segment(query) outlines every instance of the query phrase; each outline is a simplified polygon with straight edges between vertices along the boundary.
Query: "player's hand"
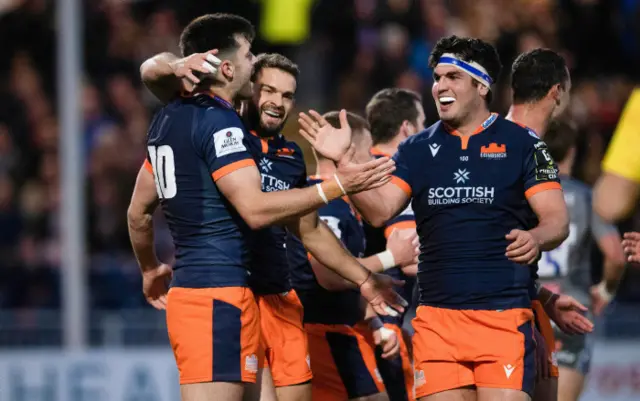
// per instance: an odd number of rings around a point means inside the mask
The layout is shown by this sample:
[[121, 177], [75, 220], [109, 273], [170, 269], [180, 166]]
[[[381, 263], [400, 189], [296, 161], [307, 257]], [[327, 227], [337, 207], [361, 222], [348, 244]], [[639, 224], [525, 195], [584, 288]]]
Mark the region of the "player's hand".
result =
[[533, 331], [536, 346], [535, 350], [536, 360], [536, 379], [538, 380], [545, 379], [550, 377], [550, 373], [548, 357], [548, 351], [546, 345], [545, 339], [537, 328], [538, 327], [534, 327]]
[[175, 61], [170, 64], [175, 76], [182, 82], [182, 90], [188, 92], [192, 92], [205, 77], [215, 75], [220, 64], [221, 60], [216, 57], [218, 49], [203, 53], [195, 53]]
[[532, 234], [528, 231], [514, 229], [504, 237], [512, 243], [506, 249], [506, 255], [508, 259], [514, 262], [525, 265], [533, 264], [536, 260], [540, 252], [538, 243]]
[[394, 287], [404, 285], [404, 281], [400, 280], [396, 280], [387, 275], [382, 274], [370, 273], [367, 279], [359, 287], [361, 295], [367, 300], [378, 315], [398, 316], [399, 312], [403, 312], [408, 303], [400, 295], [395, 292]]
[[416, 263], [401, 267], [402, 272], [407, 276], [410, 277], [416, 277], [418, 272], [418, 265], [419, 264]]
[[567, 334], [584, 334], [592, 332], [595, 325], [583, 314], [587, 312], [587, 308], [572, 297], [565, 295], [560, 295], [554, 294], [552, 299], [545, 304], [544, 308], [550, 318], [561, 330]]
[[394, 331], [383, 326], [380, 329], [373, 331], [374, 342], [376, 346], [380, 346], [382, 350], [382, 358], [387, 359], [392, 359], [399, 355], [400, 349], [400, 343], [395, 332]]
[[339, 165], [337, 169], [336, 175], [339, 179], [344, 189], [347, 194], [352, 194], [376, 188], [388, 183], [391, 179], [391, 174], [396, 169], [394, 160], [384, 157], [359, 164], [355, 163], [343, 164]]
[[420, 252], [419, 245], [419, 239], [415, 230], [408, 229], [398, 230], [394, 228], [387, 240], [387, 244], [386, 248], [393, 254], [394, 259], [398, 266], [405, 266], [417, 263]]
[[166, 310], [168, 287], [168, 280], [172, 274], [172, 268], [166, 264], [159, 264], [156, 268], [143, 272], [143, 293], [148, 303], [158, 310]]
[[352, 130], [348, 123], [346, 110], [342, 109], [339, 114], [340, 128], [335, 128], [330, 124], [318, 113], [314, 110], [310, 110], [309, 113], [300, 113], [298, 121], [300, 126], [299, 133], [312, 145], [316, 152], [328, 159], [338, 162], [345, 155], [351, 144], [351, 138]]
[[628, 232], [624, 234], [624, 238], [622, 244], [624, 251], [627, 256], [627, 260], [630, 262], [640, 263], [640, 232]]
[[606, 284], [604, 281], [590, 287], [590, 292], [592, 303], [592, 307], [595, 315], [600, 316], [604, 310], [612, 300], [614, 296], [614, 291], [610, 291], [606, 288]]

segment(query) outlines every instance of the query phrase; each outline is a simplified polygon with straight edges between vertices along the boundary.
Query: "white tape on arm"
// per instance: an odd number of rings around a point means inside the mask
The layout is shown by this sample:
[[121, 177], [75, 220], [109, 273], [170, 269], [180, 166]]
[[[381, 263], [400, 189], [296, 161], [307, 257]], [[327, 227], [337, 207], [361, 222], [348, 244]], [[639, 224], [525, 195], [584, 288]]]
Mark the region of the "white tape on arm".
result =
[[385, 271], [396, 266], [395, 258], [390, 250], [386, 250], [382, 252], [381, 252], [376, 255], [379, 259], [382, 265], [382, 270]]
[[607, 303], [611, 302], [615, 296], [615, 292], [613, 293], [609, 292], [604, 281], [601, 281], [596, 287], [599, 294]]

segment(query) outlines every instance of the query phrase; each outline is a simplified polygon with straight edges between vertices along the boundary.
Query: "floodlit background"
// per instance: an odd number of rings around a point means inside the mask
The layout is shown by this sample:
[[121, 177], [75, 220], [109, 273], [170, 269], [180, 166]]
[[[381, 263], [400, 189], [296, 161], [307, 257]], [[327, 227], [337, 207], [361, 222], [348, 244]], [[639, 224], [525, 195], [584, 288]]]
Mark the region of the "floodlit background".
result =
[[[509, 66], [518, 53], [542, 46], [561, 51], [570, 66], [573, 80], [572, 102], [568, 111], [580, 128], [579, 153], [575, 176], [592, 185], [600, 173], [600, 162], [631, 89], [640, 82], [640, 0], [166, 0], [4, 0], [0, 2], [0, 296], [0, 401], [152, 401], [177, 400], [177, 377], [165, 330], [164, 314], [148, 307], [142, 297], [140, 274], [129, 245], [126, 224], [126, 210], [137, 171], [145, 156], [145, 132], [158, 103], [142, 86], [137, 72], [144, 59], [163, 51], [177, 52], [181, 27], [200, 14], [223, 11], [241, 14], [256, 24], [258, 33], [253, 52], [278, 51], [297, 61], [302, 71], [297, 98], [300, 110], [312, 107], [323, 112], [341, 107], [361, 113], [369, 97], [382, 87], [399, 86], [422, 92], [429, 125], [438, 118], [430, 95], [431, 72], [427, 66], [428, 54], [438, 38], [451, 34], [480, 37], [496, 45], [505, 67], [492, 108], [504, 114], [509, 106]], [[632, 401], [640, 398], [640, 267], [630, 265], [617, 298], [598, 322], [592, 379], [583, 400]], [[158, 250], [165, 261], [172, 259], [171, 238], [160, 217], [157, 226]], [[297, 135], [296, 121], [291, 121], [285, 132], [307, 147]], [[595, 254], [594, 281], [600, 276], [600, 256]], [[635, 222], [625, 222], [622, 229], [629, 229]]]

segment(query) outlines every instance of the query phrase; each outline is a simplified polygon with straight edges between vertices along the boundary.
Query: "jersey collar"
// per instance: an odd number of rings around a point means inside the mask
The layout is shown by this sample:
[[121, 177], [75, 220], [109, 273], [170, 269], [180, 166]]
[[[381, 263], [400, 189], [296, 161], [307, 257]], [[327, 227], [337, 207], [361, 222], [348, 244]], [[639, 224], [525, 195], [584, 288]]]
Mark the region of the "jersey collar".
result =
[[[491, 113], [489, 117], [475, 129], [471, 136], [473, 136], [483, 132], [493, 124], [497, 120], [498, 114], [496, 113]], [[460, 138], [462, 143], [462, 149], [467, 149], [468, 143], [470, 136], [464, 136], [457, 130], [449, 126], [443, 122], [443, 126], [446, 132], [452, 135]]]

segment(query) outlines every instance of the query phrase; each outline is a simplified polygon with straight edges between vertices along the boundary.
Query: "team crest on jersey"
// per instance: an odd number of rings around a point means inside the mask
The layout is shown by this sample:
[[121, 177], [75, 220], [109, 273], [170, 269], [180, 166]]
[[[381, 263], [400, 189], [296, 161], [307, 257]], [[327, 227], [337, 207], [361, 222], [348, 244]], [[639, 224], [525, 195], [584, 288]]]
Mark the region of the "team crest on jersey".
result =
[[493, 142], [486, 146], [482, 146], [480, 150], [480, 157], [482, 158], [495, 160], [499, 159], [503, 159], [507, 157], [506, 145], [503, 144], [499, 145]]
[[213, 134], [215, 147], [216, 156], [219, 157], [247, 150], [243, 142], [244, 135], [242, 129], [235, 127], [231, 127], [218, 131]]
[[293, 154], [295, 153], [295, 150], [290, 148], [280, 148], [276, 150], [276, 154], [278, 157], [293, 158]]
[[272, 162], [270, 161], [266, 158], [262, 158], [259, 163], [259, 166], [261, 170], [267, 173], [271, 171], [272, 169]]

